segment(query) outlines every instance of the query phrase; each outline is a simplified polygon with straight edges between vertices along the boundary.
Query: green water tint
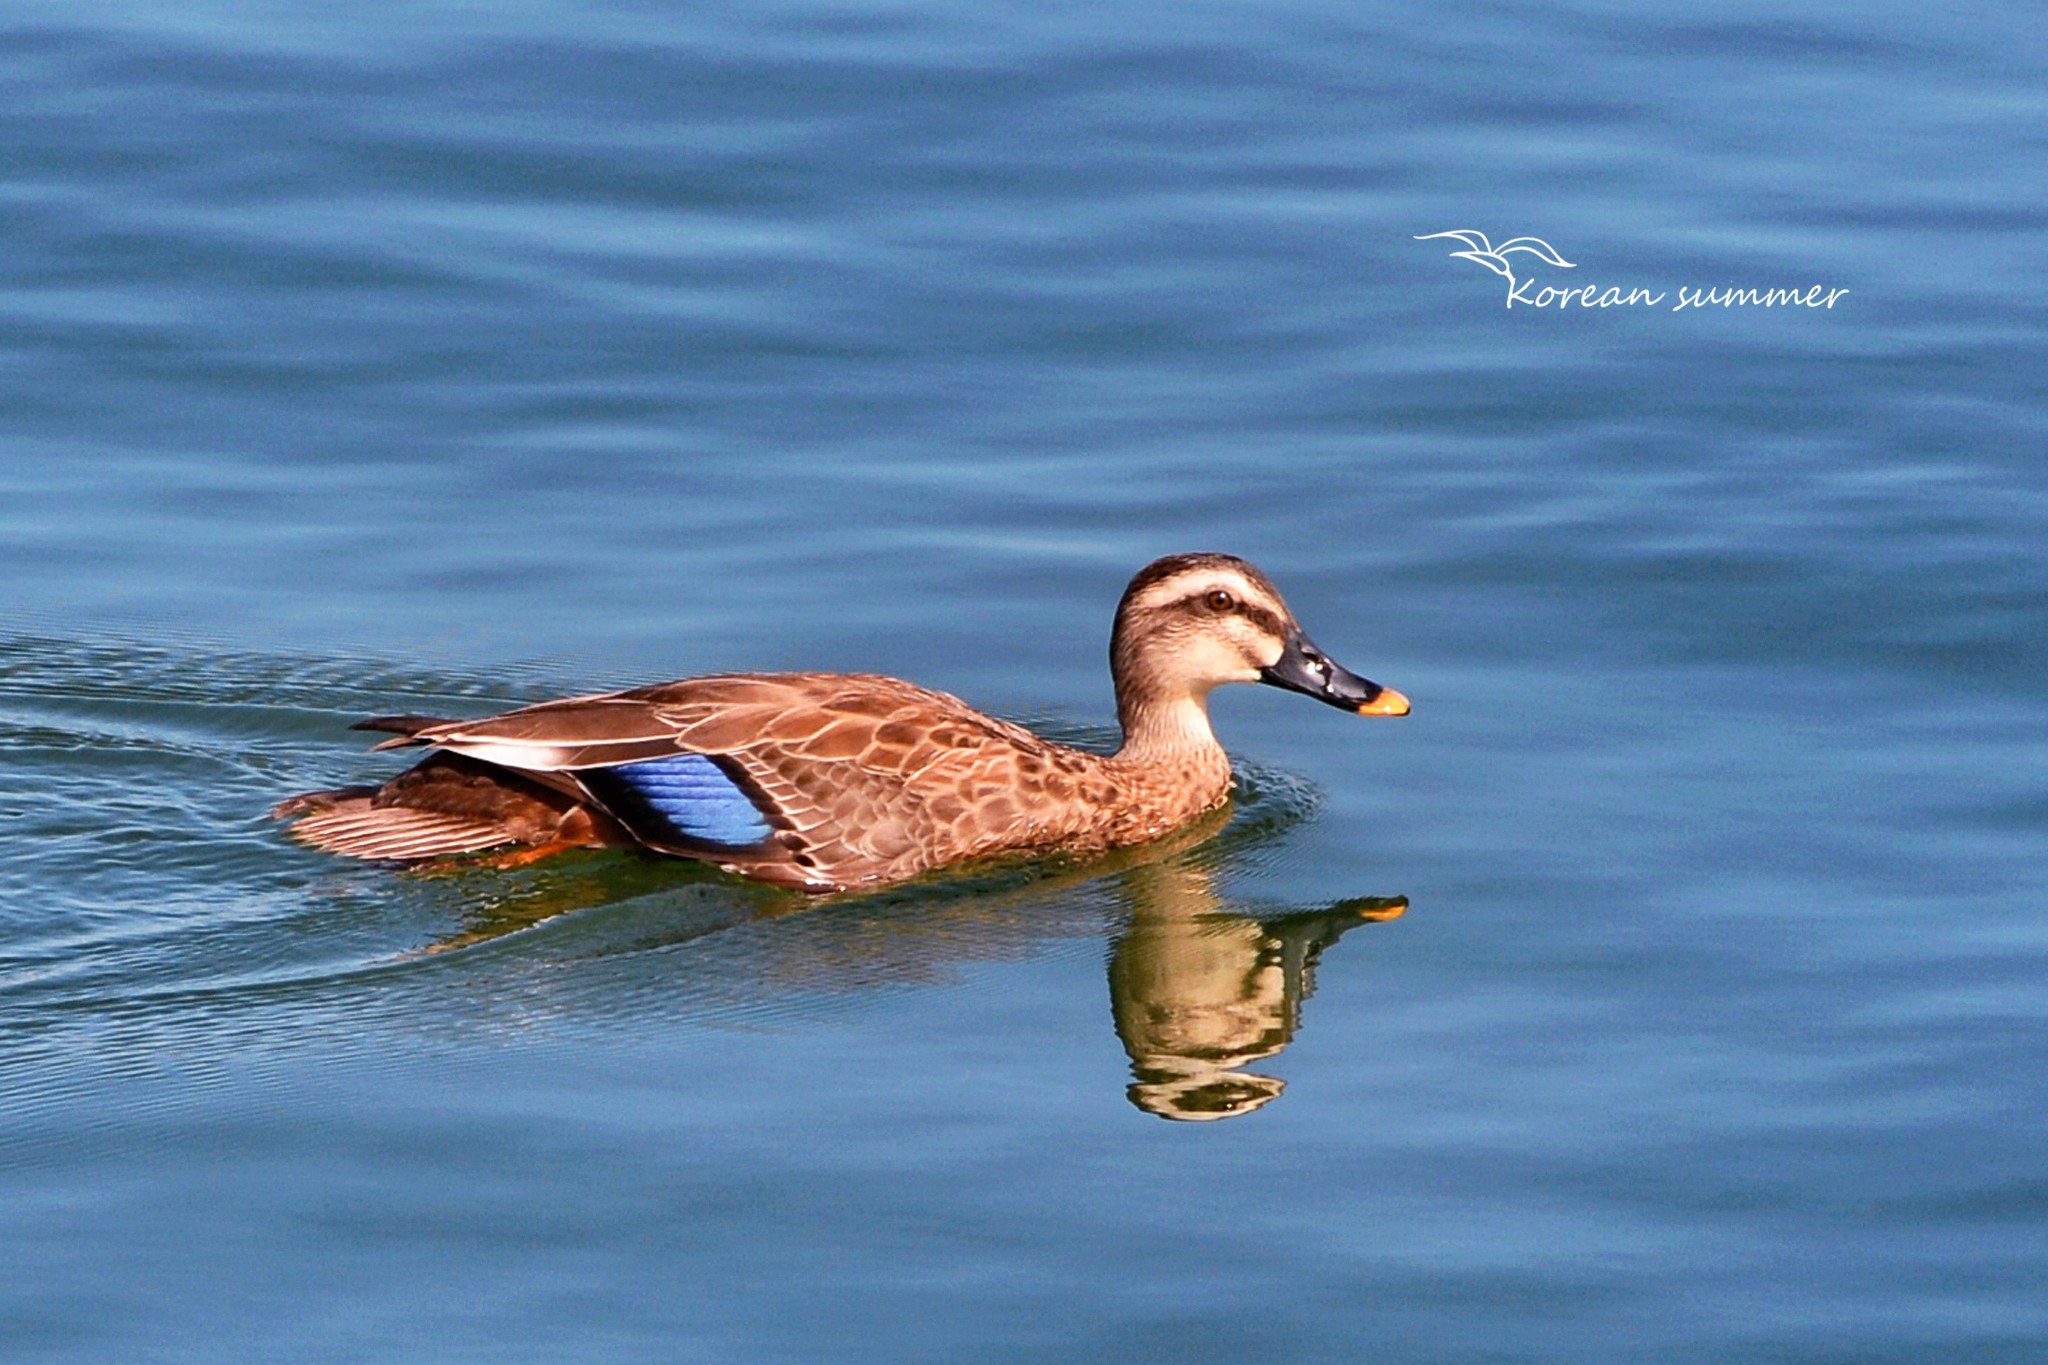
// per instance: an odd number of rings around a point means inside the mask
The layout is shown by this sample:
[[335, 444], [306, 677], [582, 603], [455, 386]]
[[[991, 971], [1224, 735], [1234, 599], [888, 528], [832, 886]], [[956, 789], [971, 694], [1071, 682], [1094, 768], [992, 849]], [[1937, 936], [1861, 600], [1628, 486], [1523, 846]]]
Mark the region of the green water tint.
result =
[[[538, 681], [480, 686], [414, 670], [29, 638], [0, 639], [0, 735], [17, 755], [0, 784], [27, 856], [14, 860], [18, 888], [68, 886], [65, 907], [16, 897], [0, 956], [0, 1025], [62, 1068], [62, 1042], [89, 1035], [144, 1072], [191, 1057], [208, 1038], [333, 1036], [420, 1018], [488, 1030], [498, 1009], [527, 1027], [539, 1013], [561, 1025], [628, 1023], [639, 1011], [725, 1023], [831, 1014], [863, 993], [946, 982], [971, 963], [1029, 958], [1055, 943], [1108, 939], [1110, 1017], [1132, 1065], [1131, 1102], [1161, 1117], [1208, 1120], [1256, 1109], [1281, 1092], [1281, 1081], [1245, 1070], [1293, 1041], [1321, 952], [1354, 926], [1400, 915], [1405, 899], [1369, 896], [1316, 907], [1255, 905], [1233, 891], [1262, 855], [1316, 809], [1314, 790], [1284, 773], [1242, 764], [1231, 804], [1162, 840], [1101, 856], [993, 860], [875, 893], [814, 899], [751, 884], [696, 863], [625, 851], [579, 852], [510, 872], [470, 859], [398, 869], [345, 863], [299, 847], [262, 814], [278, 795], [321, 782], [376, 779], [393, 761], [365, 756], [345, 724], [367, 709], [487, 711], [563, 690]], [[1103, 748], [1114, 732], [1036, 721], [1063, 742]], [[622, 983], [616, 963], [638, 956], [662, 965]]]

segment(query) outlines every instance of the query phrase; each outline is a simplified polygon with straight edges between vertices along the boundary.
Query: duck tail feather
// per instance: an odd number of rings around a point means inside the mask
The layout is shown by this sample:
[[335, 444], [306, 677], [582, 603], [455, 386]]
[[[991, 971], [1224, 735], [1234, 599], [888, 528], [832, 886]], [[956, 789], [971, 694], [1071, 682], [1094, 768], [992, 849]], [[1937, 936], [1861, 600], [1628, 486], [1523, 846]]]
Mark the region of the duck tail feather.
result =
[[478, 851], [517, 841], [517, 834], [498, 821], [394, 807], [372, 807], [366, 797], [339, 801], [306, 815], [290, 828], [292, 836], [301, 842], [333, 854], [380, 861], [410, 861]]
[[349, 728], [359, 731], [389, 732], [398, 737], [373, 746], [372, 752], [427, 743], [418, 737], [420, 731], [454, 723], [446, 718], [418, 715], [393, 715], [367, 718], [353, 723]]

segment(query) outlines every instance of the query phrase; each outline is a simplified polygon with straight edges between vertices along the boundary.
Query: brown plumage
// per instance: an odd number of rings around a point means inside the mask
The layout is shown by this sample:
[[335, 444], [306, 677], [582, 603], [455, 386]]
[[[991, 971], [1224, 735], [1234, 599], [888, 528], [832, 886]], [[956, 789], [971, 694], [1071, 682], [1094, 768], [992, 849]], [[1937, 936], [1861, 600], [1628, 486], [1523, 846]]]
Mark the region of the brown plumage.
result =
[[1337, 668], [1305, 637], [1272, 583], [1246, 561], [1202, 553], [1157, 560], [1134, 577], [1117, 610], [1110, 655], [1125, 743], [1107, 757], [1052, 743], [950, 696], [889, 677], [816, 673], [719, 675], [545, 703], [470, 722], [413, 716], [375, 718], [356, 727], [394, 732], [378, 749], [428, 745], [436, 752], [384, 786], [309, 793], [276, 806], [302, 841], [332, 852], [371, 859], [412, 860], [514, 845], [513, 863], [578, 846], [635, 845], [708, 862], [758, 880], [818, 893], [891, 883], [958, 860], [1008, 852], [1092, 851], [1154, 839], [1225, 800], [1231, 768], [1206, 719], [1206, 694], [1222, 682], [1268, 682], [1362, 714], [1405, 715], [1407, 699]]

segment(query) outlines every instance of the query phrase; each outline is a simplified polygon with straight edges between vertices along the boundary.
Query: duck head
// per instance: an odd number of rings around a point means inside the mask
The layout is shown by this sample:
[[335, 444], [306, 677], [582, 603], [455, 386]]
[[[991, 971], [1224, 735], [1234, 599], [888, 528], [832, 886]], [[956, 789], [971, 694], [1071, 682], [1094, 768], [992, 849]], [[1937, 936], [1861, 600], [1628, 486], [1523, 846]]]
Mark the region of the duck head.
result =
[[1339, 667], [1307, 636], [1270, 580], [1253, 565], [1232, 555], [1205, 553], [1176, 555], [1154, 561], [1134, 576], [1117, 609], [1111, 647], [1111, 665], [1117, 688], [1120, 718], [1129, 732], [1152, 712], [1192, 703], [1199, 707], [1213, 687], [1227, 683], [1261, 683], [1301, 693], [1359, 715], [1402, 716], [1411, 710], [1408, 698]]

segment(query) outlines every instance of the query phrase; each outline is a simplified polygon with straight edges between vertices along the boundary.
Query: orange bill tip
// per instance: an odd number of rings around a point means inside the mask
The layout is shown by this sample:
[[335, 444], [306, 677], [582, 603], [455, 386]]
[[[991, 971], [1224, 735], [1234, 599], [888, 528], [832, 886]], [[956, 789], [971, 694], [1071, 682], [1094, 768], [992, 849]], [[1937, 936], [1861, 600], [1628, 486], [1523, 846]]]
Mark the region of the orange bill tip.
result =
[[1405, 716], [1411, 712], [1411, 704], [1405, 695], [1391, 688], [1383, 688], [1374, 700], [1360, 705], [1356, 709], [1356, 713], [1362, 716]]
[[1361, 920], [1371, 922], [1384, 922], [1399, 918], [1408, 910], [1410, 902], [1405, 896], [1389, 897], [1358, 897], [1339, 902], [1332, 907], [1332, 911], [1347, 911], [1353, 913]]

